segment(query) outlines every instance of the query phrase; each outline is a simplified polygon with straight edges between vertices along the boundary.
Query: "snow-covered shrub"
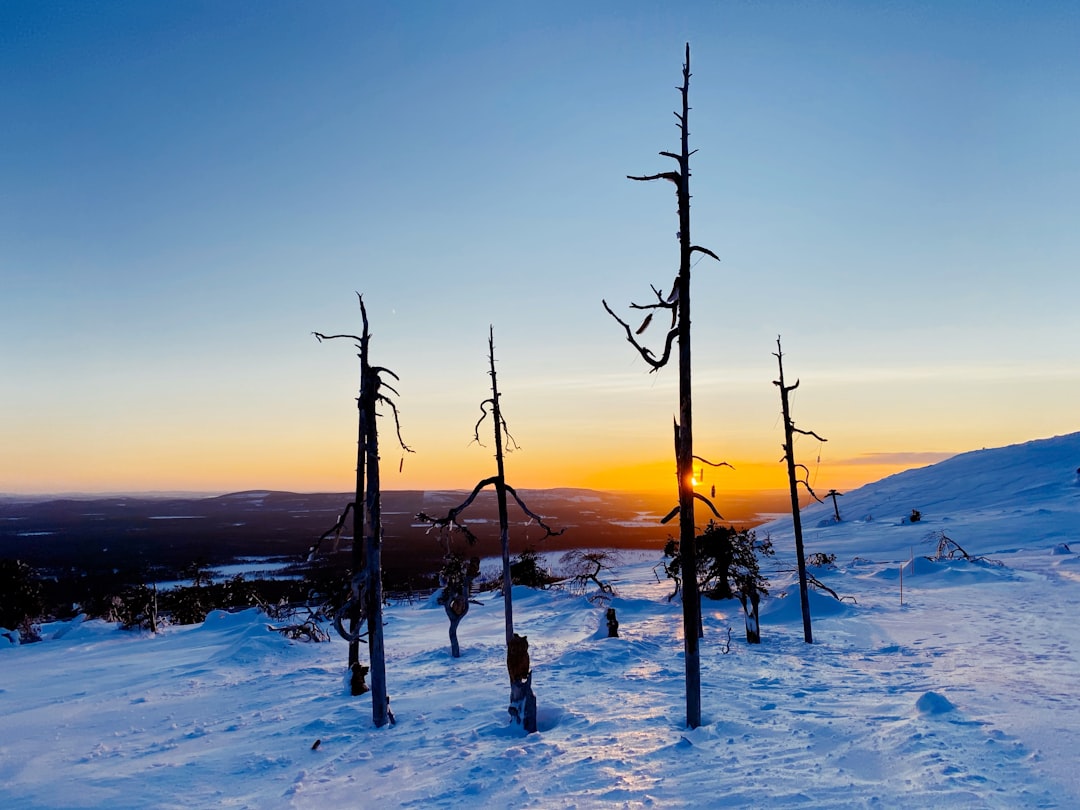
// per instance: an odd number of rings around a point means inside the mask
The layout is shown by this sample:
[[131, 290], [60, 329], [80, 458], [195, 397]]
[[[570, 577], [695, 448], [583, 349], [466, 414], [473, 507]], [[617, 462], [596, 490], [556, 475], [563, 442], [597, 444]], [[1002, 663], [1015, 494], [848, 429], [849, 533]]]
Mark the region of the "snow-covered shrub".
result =
[[836, 554], [830, 553], [817, 552], [806, 556], [806, 562], [807, 566], [812, 567], [828, 568], [832, 569], [836, 567]]
[[151, 588], [144, 585], [137, 585], [125, 589], [107, 600], [107, 608], [104, 618], [108, 621], [117, 622], [126, 630], [142, 629], [156, 632], [158, 628], [158, 605], [156, 588]]
[[[758, 556], [772, 556], [773, 552], [771, 538], [758, 542], [755, 531], [748, 529], [739, 530], [710, 521], [705, 530], [697, 538], [697, 567], [699, 591], [702, 595], [715, 599], [729, 599], [755, 588], [760, 594], [767, 595], [768, 580], [759, 572]], [[675, 598], [681, 589], [684, 574], [678, 541], [672, 538], [665, 544], [663, 567], [667, 576], [675, 582], [675, 590], [669, 597], [669, 601]]]
[[512, 584], [521, 585], [534, 588], [546, 588], [553, 582], [550, 573], [541, 565], [539, 553], [531, 547], [522, 551], [510, 564], [510, 571]]

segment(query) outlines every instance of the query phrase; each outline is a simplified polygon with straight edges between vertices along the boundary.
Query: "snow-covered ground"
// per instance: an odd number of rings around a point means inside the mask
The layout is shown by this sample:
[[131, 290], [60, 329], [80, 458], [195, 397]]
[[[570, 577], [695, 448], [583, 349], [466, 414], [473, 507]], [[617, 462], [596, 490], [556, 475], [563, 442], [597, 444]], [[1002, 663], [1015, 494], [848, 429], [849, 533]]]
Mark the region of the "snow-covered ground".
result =
[[[516, 629], [529, 637], [540, 731], [527, 736], [508, 721], [501, 600], [486, 595], [460, 625], [463, 658], [450, 658], [445, 615], [436, 605], [392, 606], [386, 616], [388, 678], [396, 726], [372, 727], [369, 696], [350, 698], [342, 681], [345, 643], [311, 644], [284, 641], [258, 612], [213, 613], [202, 626], [172, 627], [155, 636], [126, 633], [100, 622], [48, 626], [45, 643], [0, 649], [0, 806], [16, 808], [374, 807], [884, 807], [1080, 807], [1080, 557], [1061, 545], [1080, 551], [1080, 434], [962, 456], [886, 479], [841, 497], [842, 523], [832, 522], [832, 504], [805, 510], [806, 551], [837, 554], [838, 569], [814, 573], [857, 605], [812, 592], [815, 644], [805, 645], [792, 573], [777, 573], [763, 609], [763, 645], [746, 645], [736, 603], [706, 603], [701, 728], [685, 728], [680, 606], [664, 600], [670, 589], [651, 570], [660, 555], [629, 556], [617, 572], [620, 638], [607, 638], [602, 610], [564, 592], [514, 589]], [[1002, 564], [926, 561], [942, 531], [972, 555], [985, 555]], [[758, 528], [773, 537], [781, 568], [794, 562], [789, 518]], [[922, 521], [904, 520], [916, 508]], [[721, 649], [731, 627], [730, 652]]]

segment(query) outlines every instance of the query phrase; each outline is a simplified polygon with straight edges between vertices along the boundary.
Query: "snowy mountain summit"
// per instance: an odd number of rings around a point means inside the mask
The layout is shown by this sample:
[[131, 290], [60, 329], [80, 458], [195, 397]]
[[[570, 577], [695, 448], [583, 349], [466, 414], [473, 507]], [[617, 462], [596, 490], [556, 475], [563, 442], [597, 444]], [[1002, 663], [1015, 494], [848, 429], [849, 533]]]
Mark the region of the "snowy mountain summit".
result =
[[745, 644], [737, 601], [704, 602], [702, 726], [685, 728], [680, 605], [667, 601], [671, 583], [656, 575], [665, 530], [658, 528], [656, 553], [625, 553], [613, 577], [620, 636], [607, 638], [604, 608], [561, 590], [514, 589], [515, 630], [529, 638], [540, 733], [527, 735], [509, 721], [501, 598], [484, 594], [459, 628], [463, 657], [450, 658], [445, 611], [433, 604], [391, 605], [386, 612], [387, 679], [397, 725], [374, 729], [369, 696], [351, 697], [344, 685], [346, 645], [291, 642], [270, 631], [259, 612], [212, 613], [201, 626], [171, 627], [156, 635], [126, 633], [100, 621], [50, 625], [44, 643], [0, 649], [0, 806], [21, 808], [364, 807], [694, 807], [1071, 808], [1080, 806], [1080, 772], [1074, 767], [1080, 740], [1080, 508], [1080, 434], [968, 453], [842, 494], [837, 523], [831, 501], [804, 509], [806, 553], [837, 556], [810, 572], [843, 600], [814, 589], [811, 602], [815, 644], [803, 643], [790, 517], [758, 527], [777, 547], [769, 597], [762, 603], [762, 645]]
[[[988, 554], [1004, 549], [1043, 548], [1053, 542], [1080, 542], [1080, 433], [998, 448], [964, 453], [933, 465], [896, 474], [842, 495], [837, 504], [843, 521], [836, 523], [832, 501], [803, 507], [802, 519], [809, 552], [818, 551], [817, 544], [836, 546], [830, 550], [880, 558], [882, 554], [909, 552], [912, 539], [936, 529], [959, 535], [956, 539], [970, 552]], [[881, 530], [874, 533], [873, 545], [866, 545], [868, 524], [873, 521], [896, 527], [896, 531]], [[783, 532], [791, 521], [780, 519], [763, 528]], [[919, 512], [919, 525], [909, 524], [912, 510]]]

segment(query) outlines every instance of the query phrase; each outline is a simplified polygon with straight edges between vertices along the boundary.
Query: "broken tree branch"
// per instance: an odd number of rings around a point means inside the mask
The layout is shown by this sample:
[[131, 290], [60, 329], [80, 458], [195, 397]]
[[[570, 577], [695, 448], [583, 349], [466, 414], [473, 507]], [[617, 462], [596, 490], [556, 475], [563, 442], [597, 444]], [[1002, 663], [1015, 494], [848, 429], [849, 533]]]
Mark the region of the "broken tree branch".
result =
[[716, 468], [722, 467], [726, 467], [734, 470], [735, 468], [731, 464], [727, 462], [723, 462], [715, 463], [708, 460], [700, 456], [694, 455], [692, 458], [703, 463]]
[[797, 428], [793, 421], [791, 428], [793, 433], [797, 433], [803, 435], [810, 436], [822, 442], [827, 442], [827, 439], [821, 437], [812, 430], [805, 430]]
[[701, 246], [694, 245], [690, 247], [690, 253], [699, 252], [709, 256], [717, 261], [721, 261], [717, 255], [712, 251], [708, 249]]
[[661, 179], [667, 180], [674, 183], [678, 188], [681, 184], [681, 175], [679, 172], [671, 171], [645, 176], [635, 176], [627, 175], [627, 178], [636, 181], [649, 181]]
[[505, 483], [505, 489], [515, 500], [524, 513], [534, 520], [537, 524], [545, 530], [545, 535], [542, 539], [551, 536], [559, 536], [565, 531], [565, 527], [557, 531], [552, 530], [544, 521], [542, 517], [532, 511], [519, 496], [514, 488]]
[[706, 504], [718, 519], [723, 520], [723, 518], [709, 499], [700, 493], [694, 492], [693, 494], [694, 498], [701, 501]]
[[656, 371], [666, 365], [670, 359], [672, 347], [678, 334], [678, 329], [669, 330], [666, 337], [663, 355], [657, 360], [652, 351], [638, 342], [630, 325], [613, 312], [604, 299], [603, 305], [607, 312], [624, 328], [628, 342], [637, 350], [646, 363], [652, 367], [652, 371]]

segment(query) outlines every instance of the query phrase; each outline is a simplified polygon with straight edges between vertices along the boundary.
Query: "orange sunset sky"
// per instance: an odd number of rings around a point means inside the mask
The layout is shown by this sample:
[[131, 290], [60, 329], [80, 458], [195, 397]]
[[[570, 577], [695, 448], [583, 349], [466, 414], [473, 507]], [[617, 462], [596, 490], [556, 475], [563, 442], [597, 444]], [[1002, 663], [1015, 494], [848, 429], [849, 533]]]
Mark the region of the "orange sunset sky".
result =
[[416, 452], [403, 459], [383, 418], [385, 487], [466, 489], [493, 472], [492, 449], [470, 442], [487, 388], [487, 333], [493, 325], [505, 417], [520, 447], [506, 462], [514, 486], [650, 490], [674, 487], [671, 419], [677, 408], [675, 369], [651, 375], [599, 302], [621, 311], [669, 286], [678, 264], [676, 201], [668, 184], [631, 183], [625, 176], [669, 169], [657, 152], [679, 148], [674, 120], [685, 42], [691, 42], [692, 239], [720, 256], [693, 269], [695, 451], [736, 468], [705, 472], [720, 491], [785, 487], [774, 342], [781, 334], [796, 424], [829, 439], [800, 438], [795, 450], [817, 490], [845, 489], [958, 452], [1076, 431], [1080, 221], [1080, 12], [1065, 4], [678, 3], [678, 8], [626, 3], [414, 4], [59, 4], [18, 2], [0, 6], [3, 189], [0, 193], [0, 493], [283, 490], [349, 491], [355, 464], [357, 357], [347, 342], [317, 343], [311, 332], [359, 332], [358, 290], [371, 316], [373, 362], [396, 371], [403, 437]]

